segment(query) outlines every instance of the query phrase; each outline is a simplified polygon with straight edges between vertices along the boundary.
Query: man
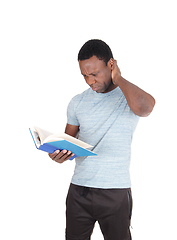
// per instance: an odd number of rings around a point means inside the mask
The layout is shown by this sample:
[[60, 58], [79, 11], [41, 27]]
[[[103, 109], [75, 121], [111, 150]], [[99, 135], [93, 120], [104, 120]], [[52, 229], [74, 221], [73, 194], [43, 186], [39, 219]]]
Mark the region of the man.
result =
[[[88, 143], [94, 146], [93, 150], [98, 156], [76, 158], [76, 164], [74, 173], [68, 193], [66, 205], [66, 240], [89, 240], [93, 230], [95, 222], [98, 221], [105, 240], [130, 240], [131, 236], [129, 228], [130, 224], [132, 206], [131, 185], [129, 173], [130, 158], [131, 152], [131, 144], [132, 136], [137, 124], [139, 116], [144, 117], [149, 115], [152, 111], [155, 104], [154, 98], [144, 91], [122, 77], [116, 61], [113, 57], [111, 50], [107, 44], [100, 40], [90, 40], [83, 45], [78, 54], [78, 59], [81, 72], [90, 88], [82, 93], [74, 97], [69, 104], [67, 114], [67, 123], [65, 132], [74, 137], [78, 136], [79, 139]], [[64, 150], [62, 151], [57, 150], [52, 154], [48, 154], [52, 159], [58, 163], [62, 163], [70, 158], [73, 154], [69, 151]]]

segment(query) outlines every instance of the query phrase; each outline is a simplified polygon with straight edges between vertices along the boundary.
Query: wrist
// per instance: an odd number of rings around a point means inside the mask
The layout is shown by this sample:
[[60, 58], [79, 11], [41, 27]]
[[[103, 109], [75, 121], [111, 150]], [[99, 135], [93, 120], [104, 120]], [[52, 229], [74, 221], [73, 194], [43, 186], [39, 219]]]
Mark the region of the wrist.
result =
[[114, 85], [119, 85], [119, 84], [123, 78], [122, 77], [121, 75], [117, 74], [115, 74], [113, 78], [113, 81]]

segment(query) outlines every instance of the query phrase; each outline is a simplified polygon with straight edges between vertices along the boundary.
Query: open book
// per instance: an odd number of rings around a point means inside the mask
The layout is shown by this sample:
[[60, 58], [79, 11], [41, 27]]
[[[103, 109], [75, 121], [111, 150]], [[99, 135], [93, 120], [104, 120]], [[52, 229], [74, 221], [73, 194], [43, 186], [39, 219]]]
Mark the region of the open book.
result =
[[89, 156], [98, 155], [87, 149], [94, 147], [65, 133], [53, 134], [49, 132], [38, 127], [33, 127], [29, 129], [34, 142], [37, 149], [50, 153], [52, 153], [56, 150], [63, 150], [65, 149], [74, 153], [74, 156], [69, 159], [71, 160], [77, 157], [85, 156]]

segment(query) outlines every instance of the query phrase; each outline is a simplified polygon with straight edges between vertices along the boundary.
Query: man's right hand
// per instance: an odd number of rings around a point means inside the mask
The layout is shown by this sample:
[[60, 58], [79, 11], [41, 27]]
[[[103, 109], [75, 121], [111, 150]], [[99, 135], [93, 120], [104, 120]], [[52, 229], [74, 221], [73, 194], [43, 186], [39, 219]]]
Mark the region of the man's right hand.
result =
[[50, 158], [54, 161], [59, 162], [57, 163], [62, 163], [67, 160], [71, 158], [71, 157], [75, 155], [72, 153], [71, 152], [71, 151], [64, 150], [60, 151], [61, 150], [57, 150], [51, 154], [50, 153], [48, 154]]

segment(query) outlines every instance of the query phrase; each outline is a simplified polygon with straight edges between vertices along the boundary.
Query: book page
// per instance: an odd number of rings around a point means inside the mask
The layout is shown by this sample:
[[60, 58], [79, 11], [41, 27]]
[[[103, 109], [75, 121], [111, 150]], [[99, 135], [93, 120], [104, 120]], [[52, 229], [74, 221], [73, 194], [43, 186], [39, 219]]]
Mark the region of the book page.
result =
[[45, 139], [51, 135], [52, 135], [52, 133], [47, 131], [35, 126], [34, 128], [38, 134], [40, 138], [41, 144], [43, 144]]
[[33, 131], [35, 132], [33, 132], [34, 136], [37, 146], [40, 146], [41, 143], [40, 138], [37, 132]]
[[34, 142], [37, 148], [39, 148], [41, 144], [41, 141], [39, 135], [34, 128], [34, 127], [30, 128], [29, 129], [31, 134]]
[[44, 143], [55, 141], [66, 140], [70, 142], [83, 148], [91, 148], [92, 146], [84, 142], [69, 135], [64, 133], [59, 133], [57, 134], [53, 134], [47, 137], [44, 141]]

